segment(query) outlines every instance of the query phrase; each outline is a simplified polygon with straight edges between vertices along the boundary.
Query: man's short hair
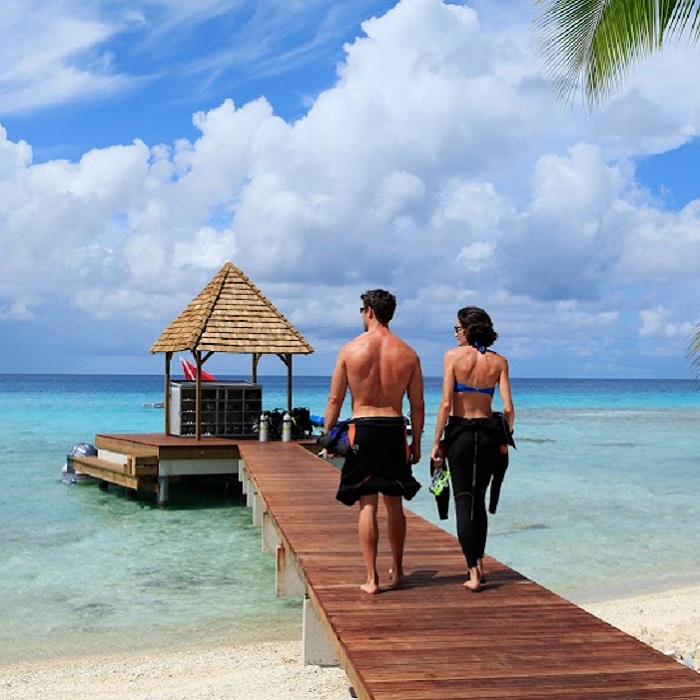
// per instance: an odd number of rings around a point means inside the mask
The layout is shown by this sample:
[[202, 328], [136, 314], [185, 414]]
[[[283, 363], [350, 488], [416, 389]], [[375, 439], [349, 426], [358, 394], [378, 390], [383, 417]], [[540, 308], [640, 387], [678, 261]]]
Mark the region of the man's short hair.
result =
[[396, 297], [388, 291], [380, 289], [366, 291], [361, 297], [364, 307], [372, 309], [376, 318], [382, 325], [386, 325], [392, 320], [396, 307]]

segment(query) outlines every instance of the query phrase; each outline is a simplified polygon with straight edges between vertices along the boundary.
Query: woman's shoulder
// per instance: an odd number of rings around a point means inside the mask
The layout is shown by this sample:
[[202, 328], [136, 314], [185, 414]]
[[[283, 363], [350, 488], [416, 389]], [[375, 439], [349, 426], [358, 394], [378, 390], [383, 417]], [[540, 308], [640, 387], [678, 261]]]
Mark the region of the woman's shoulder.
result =
[[502, 367], [507, 367], [508, 363], [507, 358], [503, 355], [493, 350], [489, 349], [487, 352], [490, 357], [492, 362]]
[[447, 349], [444, 354], [445, 361], [453, 361], [457, 358], [461, 356], [462, 347], [458, 346]]

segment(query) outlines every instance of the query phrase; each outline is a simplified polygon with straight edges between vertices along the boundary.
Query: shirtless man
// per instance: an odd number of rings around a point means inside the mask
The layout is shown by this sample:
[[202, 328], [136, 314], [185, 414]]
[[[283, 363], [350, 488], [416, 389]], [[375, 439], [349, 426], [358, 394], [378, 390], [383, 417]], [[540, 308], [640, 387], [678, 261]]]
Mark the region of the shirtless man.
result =
[[[423, 381], [419, 358], [413, 349], [388, 329], [396, 307], [396, 297], [385, 290], [371, 290], [362, 295], [361, 313], [365, 332], [345, 345], [339, 353], [333, 374], [324, 422], [326, 432], [337, 423], [346, 393], [349, 386], [352, 402], [352, 421], [347, 434], [351, 447], [346, 457], [336, 498], [350, 507], [359, 500], [360, 506], [358, 525], [360, 542], [367, 571], [367, 582], [360, 587], [365, 593], [373, 594], [379, 592], [379, 580], [376, 563], [379, 534], [377, 524], [378, 493], [382, 493], [388, 517], [388, 536], [393, 562], [390, 574], [392, 586], [399, 586], [403, 576], [403, 555], [406, 527], [401, 497], [412, 498], [421, 486], [412, 476], [411, 466], [420, 460], [424, 414]], [[411, 425], [411, 443], [407, 444], [403, 402], [404, 393], [408, 396]]]

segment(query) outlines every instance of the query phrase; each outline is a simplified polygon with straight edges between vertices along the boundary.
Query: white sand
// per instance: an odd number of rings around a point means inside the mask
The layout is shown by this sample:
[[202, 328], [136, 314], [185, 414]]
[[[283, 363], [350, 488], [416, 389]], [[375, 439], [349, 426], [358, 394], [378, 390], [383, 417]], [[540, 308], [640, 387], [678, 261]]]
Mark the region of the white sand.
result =
[[[341, 668], [323, 668], [301, 665], [301, 641], [260, 643], [202, 649], [94, 656], [0, 666], [0, 699], [5, 700], [348, 700], [350, 684]], [[655, 594], [582, 605], [589, 612], [697, 670], [700, 666], [700, 586]]]
[[581, 606], [593, 614], [666, 654], [671, 655], [700, 672], [700, 586], [591, 604], [586, 604]]
[[302, 642], [276, 642], [235, 647], [158, 653], [85, 657], [71, 660], [16, 664], [0, 667], [0, 699], [7, 700], [258, 700], [348, 700], [350, 687], [344, 672], [338, 668], [323, 668], [301, 665]]

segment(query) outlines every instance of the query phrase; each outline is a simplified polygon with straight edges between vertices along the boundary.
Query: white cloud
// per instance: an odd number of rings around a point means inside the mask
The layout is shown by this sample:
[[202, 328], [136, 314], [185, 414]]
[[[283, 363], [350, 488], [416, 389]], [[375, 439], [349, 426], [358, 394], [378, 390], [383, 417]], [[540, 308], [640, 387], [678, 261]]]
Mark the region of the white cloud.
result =
[[642, 325], [639, 332], [641, 336], [657, 336], [665, 338], [674, 338], [678, 336], [686, 337], [691, 333], [697, 322], [690, 321], [683, 323], [679, 323], [669, 320], [670, 314], [668, 310], [662, 307], [658, 307], [651, 309], [642, 309], [639, 314]]
[[628, 280], [638, 282], [667, 283], [684, 279], [694, 283], [697, 279], [700, 262], [700, 200], [691, 201], [681, 212], [664, 212], [649, 206], [629, 210], [626, 217], [629, 227], [625, 248], [619, 258], [616, 270]]
[[205, 225], [195, 232], [192, 240], [185, 240], [176, 242], [174, 247], [173, 264], [177, 267], [183, 267], [191, 265], [197, 268], [212, 269], [220, 267], [221, 261], [236, 257], [237, 248], [234, 233], [229, 230], [218, 230]]
[[25, 320], [35, 318], [30, 308], [23, 301], [16, 301], [16, 302], [6, 307], [0, 306], [0, 320], [17, 319], [21, 319]]
[[612, 223], [618, 206], [624, 195], [625, 182], [619, 169], [605, 164], [597, 147], [579, 144], [571, 148], [566, 156], [544, 155], [534, 165], [532, 180], [532, 200], [524, 211], [508, 220], [502, 243], [503, 255], [510, 272], [510, 286], [513, 291], [544, 299], [594, 299], [599, 296], [602, 285], [607, 281], [610, 270], [619, 256], [621, 245], [620, 232]]

